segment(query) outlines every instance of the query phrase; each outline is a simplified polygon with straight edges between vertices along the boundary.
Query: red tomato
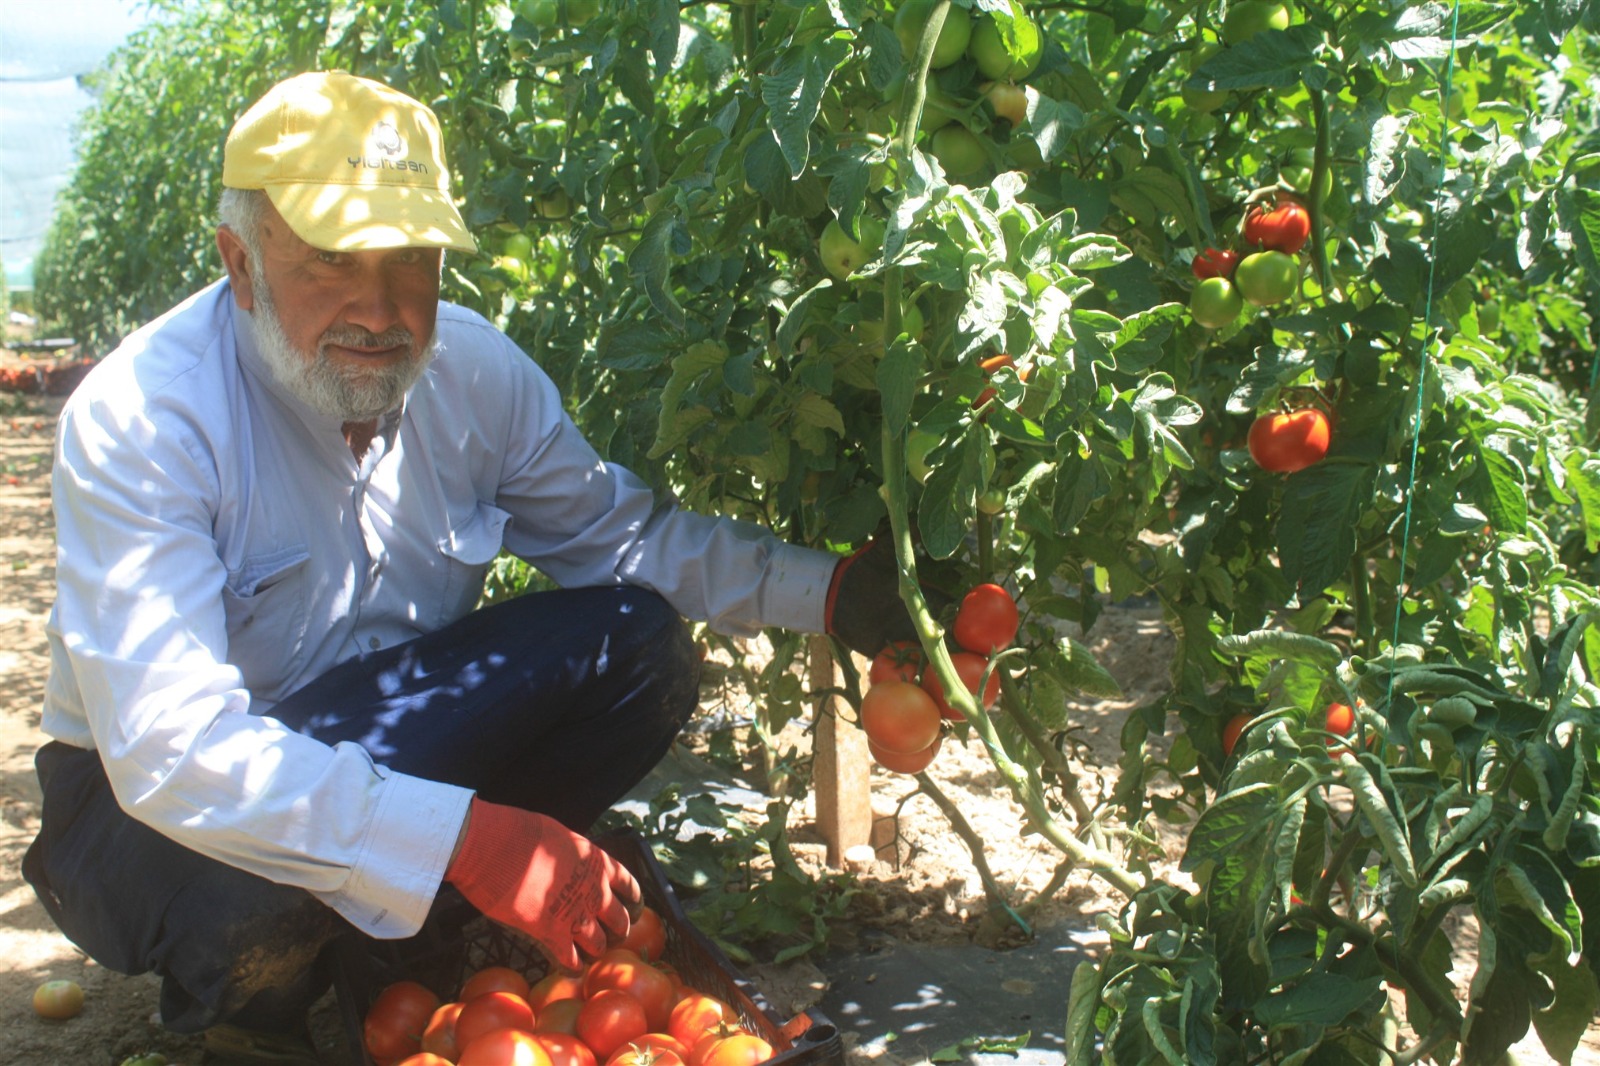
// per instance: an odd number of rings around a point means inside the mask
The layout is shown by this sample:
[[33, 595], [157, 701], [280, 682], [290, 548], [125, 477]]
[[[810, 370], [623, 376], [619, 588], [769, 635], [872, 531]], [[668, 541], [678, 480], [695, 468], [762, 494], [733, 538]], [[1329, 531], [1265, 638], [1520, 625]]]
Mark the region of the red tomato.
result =
[[531, 985], [526, 999], [538, 1016], [551, 1003], [561, 1000], [582, 1000], [582, 977], [555, 971]]
[[421, 1052], [401, 1060], [396, 1066], [452, 1066], [455, 1058], [443, 1056], [437, 1053]]
[[456, 1022], [463, 1005], [461, 1001], [443, 1004], [435, 1010], [423, 1032], [421, 1040], [421, 1051], [432, 1053], [452, 1061], [459, 1056], [460, 1046], [456, 1036]]
[[[1002, 368], [1016, 366], [1014, 358], [1007, 354], [999, 354], [982, 359], [979, 364], [986, 376], [991, 376]], [[984, 388], [971, 404], [973, 408], [980, 408], [996, 395], [994, 388]], [[1028, 364], [1016, 369], [1019, 380], [1026, 382], [1031, 374], [1032, 366]]]
[[1325, 457], [1329, 447], [1331, 431], [1327, 415], [1318, 408], [1307, 408], [1285, 413], [1263, 414], [1254, 421], [1247, 436], [1249, 453], [1258, 466], [1270, 472], [1293, 473], [1314, 465]]
[[917, 685], [900, 681], [888, 681], [871, 687], [863, 698], [860, 710], [860, 723], [870, 741], [886, 751], [906, 754], [923, 751], [938, 738], [942, 719], [938, 708], [931, 697]]
[[1231, 756], [1246, 725], [1252, 717], [1250, 714], [1241, 712], [1228, 720], [1223, 729], [1221, 741], [1225, 756]]
[[489, 966], [473, 974], [462, 986], [459, 997], [462, 1002], [468, 1001], [482, 994], [493, 991], [506, 991], [526, 1000], [531, 986], [522, 974], [512, 968], [504, 966]]
[[666, 974], [646, 962], [635, 952], [625, 948], [612, 948], [604, 952], [591, 963], [584, 975], [583, 986], [585, 999], [591, 999], [601, 990], [618, 989], [631, 995], [643, 1006], [650, 1031], [664, 1030], [675, 998], [672, 982]]
[[576, 1034], [576, 1020], [583, 1003], [581, 999], [574, 998], [553, 1001], [542, 1010], [536, 1012], [535, 1032], [550, 1032]]
[[766, 1040], [747, 1032], [738, 1032], [725, 1037], [713, 1032], [706, 1035], [692, 1052], [689, 1066], [757, 1066], [773, 1057], [773, 1048]]
[[[1355, 718], [1353, 709], [1349, 706], [1341, 703], [1331, 703], [1325, 711], [1325, 727], [1327, 731], [1341, 737], [1349, 737], [1355, 728]], [[1329, 747], [1345, 747], [1335, 737], [1329, 737], [1324, 739]]]
[[363, 1036], [367, 1051], [377, 1060], [396, 1060], [419, 1051], [422, 1036], [440, 1002], [432, 991], [415, 981], [400, 981], [389, 985], [380, 992], [364, 1019]]
[[607, 1059], [605, 1066], [686, 1066], [683, 1057], [674, 1051], [662, 1048], [642, 1045], [636, 1042], [624, 1046]]
[[514, 1028], [502, 1028], [489, 1031], [479, 1036], [464, 1047], [456, 1066], [553, 1066], [551, 1056], [539, 1038], [530, 1033]]
[[[971, 652], [954, 652], [951, 657], [958, 675], [975, 698], [989, 662], [984, 656]], [[930, 669], [926, 673], [921, 686], [931, 695], [943, 718], [952, 721], [964, 721], [964, 715], [945, 700], [945, 691], [937, 671]], [[988, 684], [983, 686], [981, 706], [986, 709], [994, 704], [998, 698], [1001, 684], [998, 669], [990, 674]]]
[[739, 1024], [739, 1018], [736, 1010], [721, 999], [702, 992], [690, 991], [683, 996], [675, 1006], [670, 1016], [667, 1031], [687, 1047], [691, 1047], [707, 1029], [721, 1022]]
[[1195, 277], [1202, 280], [1214, 277], [1220, 277], [1224, 279], [1231, 279], [1241, 257], [1239, 253], [1231, 250], [1220, 250], [1209, 246], [1192, 261], [1191, 268]]
[[553, 1066], [596, 1066], [597, 1060], [592, 1050], [574, 1034], [565, 1032], [538, 1031], [534, 1035], [545, 1048], [551, 1058]]
[[893, 772], [908, 774], [919, 773], [929, 765], [937, 755], [943, 738], [939, 737], [927, 748], [917, 753], [904, 753], [892, 752], [882, 748], [869, 739], [868, 744], [869, 753], [877, 764]]
[[632, 1059], [628, 1058], [630, 1053], [643, 1053], [669, 1057], [661, 1066], [675, 1066], [674, 1059], [679, 1065], [687, 1060], [688, 1050], [684, 1043], [668, 1033], [652, 1032], [629, 1042], [610, 1056], [607, 1061], [607, 1066], [621, 1062], [623, 1066], [651, 1066], [651, 1064], [636, 1056]]
[[923, 655], [919, 644], [914, 641], [896, 641], [887, 646], [875, 656], [869, 669], [868, 679], [871, 686], [891, 679], [915, 683], [923, 663]]
[[658, 912], [645, 904], [638, 918], [633, 920], [628, 933], [619, 946], [633, 951], [647, 961], [654, 963], [660, 961], [666, 950], [666, 934], [665, 927]]
[[1304, 205], [1285, 196], [1270, 211], [1257, 204], [1246, 215], [1243, 232], [1245, 242], [1251, 246], [1283, 252], [1292, 255], [1299, 251], [1309, 238], [1311, 226], [1309, 214]]
[[953, 628], [955, 640], [965, 650], [987, 656], [1007, 646], [1015, 639], [1019, 626], [1020, 616], [1014, 600], [1005, 589], [995, 584], [989, 583], [976, 586], [966, 594], [958, 611]]
[[529, 1032], [533, 1031], [535, 1017], [531, 1008], [523, 998], [507, 992], [496, 991], [485, 993], [465, 1002], [456, 1020], [456, 1040], [464, 1050], [477, 1037], [493, 1030], [511, 1028]]
[[636, 998], [626, 992], [612, 988], [606, 988], [598, 991], [584, 1002], [576, 1022], [577, 1034], [590, 1048], [599, 1059], [605, 1059], [623, 1045], [644, 1035], [651, 1030], [644, 1007]]

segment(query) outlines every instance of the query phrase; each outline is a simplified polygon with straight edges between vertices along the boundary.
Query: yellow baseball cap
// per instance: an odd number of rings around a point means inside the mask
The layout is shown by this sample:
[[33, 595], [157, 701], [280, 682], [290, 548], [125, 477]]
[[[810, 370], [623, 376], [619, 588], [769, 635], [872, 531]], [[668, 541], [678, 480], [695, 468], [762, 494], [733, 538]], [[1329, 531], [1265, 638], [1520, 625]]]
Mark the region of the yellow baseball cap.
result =
[[451, 197], [440, 126], [433, 111], [419, 101], [378, 82], [341, 72], [313, 72], [294, 76], [274, 86], [234, 124], [224, 150], [223, 185], [236, 189], [263, 189], [291, 229], [306, 243], [323, 250], [344, 251], [421, 246], [474, 252], [477, 247]]

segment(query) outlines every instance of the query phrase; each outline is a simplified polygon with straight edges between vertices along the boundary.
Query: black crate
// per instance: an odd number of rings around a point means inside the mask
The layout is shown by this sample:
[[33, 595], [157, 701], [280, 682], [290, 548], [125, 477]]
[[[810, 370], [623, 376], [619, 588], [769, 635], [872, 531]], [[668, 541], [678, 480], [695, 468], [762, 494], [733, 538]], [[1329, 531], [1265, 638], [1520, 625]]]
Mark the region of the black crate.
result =
[[[420, 934], [407, 940], [379, 941], [353, 936], [339, 942], [333, 955], [334, 984], [352, 1062], [374, 1066], [362, 1042], [362, 1018], [380, 991], [390, 983], [406, 979], [418, 981], [446, 1001], [453, 1000], [468, 976], [489, 965], [504, 965], [520, 971], [532, 982], [548, 972], [548, 962], [528, 938], [485, 918], [451, 890], [446, 891]], [[838, 1029], [814, 1008], [786, 1020], [779, 1017], [758, 990], [688, 918], [644, 837], [635, 830], [622, 830], [596, 837], [596, 842], [627, 867], [640, 883], [644, 901], [660, 915], [666, 934], [665, 961], [674, 967], [688, 986], [721, 999], [737, 1011], [745, 1027], [771, 1044], [776, 1051], [766, 1066], [820, 1066], [843, 1063], [843, 1047]]]

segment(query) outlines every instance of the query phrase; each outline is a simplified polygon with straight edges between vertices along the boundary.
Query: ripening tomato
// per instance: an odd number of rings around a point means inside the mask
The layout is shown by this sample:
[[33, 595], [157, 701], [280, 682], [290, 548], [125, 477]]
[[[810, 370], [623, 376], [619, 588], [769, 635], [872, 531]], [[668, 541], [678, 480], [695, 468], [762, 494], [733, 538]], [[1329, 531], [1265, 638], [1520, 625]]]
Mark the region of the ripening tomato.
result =
[[553, 1066], [551, 1058], [543, 1043], [534, 1034], [513, 1028], [500, 1028], [482, 1034], [464, 1047], [456, 1066]]
[[769, 1043], [760, 1037], [748, 1032], [736, 1032], [730, 1035], [721, 1035], [715, 1030], [703, 1037], [691, 1052], [690, 1066], [757, 1066], [773, 1056], [773, 1049]]
[[561, 1000], [583, 1000], [582, 976], [566, 974], [559, 971], [554, 971], [531, 985], [526, 999], [537, 1016], [551, 1003]]
[[1197, 323], [1208, 329], [1221, 329], [1231, 325], [1237, 320], [1244, 306], [1244, 298], [1238, 287], [1225, 277], [1217, 276], [1201, 280], [1191, 295], [1190, 306], [1191, 315]]
[[584, 1001], [579, 998], [554, 1000], [536, 1013], [534, 1032], [556, 1032], [570, 1034], [576, 1034], [576, 1020]]
[[[399, 1062], [395, 1066], [453, 1066], [454, 1058], [445, 1056], [435, 1053], [425, 1051], [407, 1057]], [[129, 1066], [125, 1062], [122, 1066]]]
[[619, 1048], [651, 1031], [644, 1007], [636, 998], [626, 992], [613, 988], [603, 988], [585, 1000], [577, 1018], [577, 1035], [586, 1043], [599, 1059], [606, 1059]]
[[1192, 272], [1196, 278], [1202, 280], [1214, 277], [1231, 278], [1241, 258], [1238, 252], [1231, 250], [1222, 250], [1208, 246], [1204, 251], [1195, 257], [1191, 265]]
[[665, 1028], [675, 998], [671, 979], [664, 973], [648, 963], [634, 951], [620, 947], [606, 950], [592, 962], [585, 973], [583, 985], [585, 998], [592, 999], [597, 992], [606, 989], [618, 989], [631, 995], [643, 1006], [650, 1030], [661, 1030]]
[[974, 587], [964, 597], [954, 622], [953, 633], [958, 644], [966, 650], [987, 656], [1007, 646], [1014, 640], [1018, 630], [1020, 616], [1014, 600], [1005, 589], [996, 584], [986, 583]]
[[868, 752], [877, 764], [892, 772], [907, 774], [914, 774], [925, 770], [937, 755], [943, 740], [942, 735], [926, 748], [919, 752], [905, 753], [892, 752], [882, 748], [868, 738]]
[[721, 999], [706, 993], [690, 991], [675, 1005], [669, 1019], [667, 1032], [676, 1038], [686, 1047], [692, 1047], [707, 1029], [721, 1022], [737, 1025], [740, 1020], [735, 1009]]
[[942, 719], [937, 705], [923, 689], [909, 682], [889, 681], [871, 687], [863, 698], [860, 710], [860, 724], [871, 742], [890, 752], [909, 754], [923, 751], [938, 738]]
[[456, 1038], [459, 1046], [465, 1049], [477, 1037], [493, 1030], [511, 1028], [529, 1032], [533, 1030], [535, 1017], [531, 1008], [523, 998], [507, 992], [496, 991], [484, 993], [464, 1002], [456, 1021]]
[[666, 950], [666, 930], [659, 913], [648, 905], [644, 905], [638, 917], [633, 920], [628, 933], [618, 946], [633, 951], [648, 962], [655, 963], [660, 961]]
[[597, 1060], [592, 1050], [574, 1034], [565, 1032], [541, 1031], [534, 1034], [550, 1056], [553, 1066], [596, 1066]]
[[53, 1020], [65, 1020], [77, 1016], [82, 1010], [85, 998], [83, 988], [74, 981], [63, 979], [44, 981], [35, 989], [32, 999], [33, 1010], [41, 1017]]
[[[1354, 710], [1348, 705], [1340, 703], [1331, 703], [1325, 711], [1325, 729], [1341, 738], [1350, 736], [1355, 726]], [[1325, 742], [1331, 747], [1343, 746], [1333, 737], [1328, 737]]]
[[874, 657], [868, 672], [869, 685], [874, 685], [891, 680], [897, 680], [915, 683], [922, 668], [923, 654], [920, 645], [914, 641], [896, 641], [887, 646]]
[[[991, 707], [998, 698], [1001, 683], [998, 669], [990, 673], [987, 685], [983, 683], [983, 677], [989, 661], [983, 656], [972, 652], [962, 651], [950, 655], [959, 677], [976, 698], [980, 684], [984, 684], [980, 704], [983, 709]], [[926, 672], [922, 685], [937, 705], [943, 718], [952, 721], [963, 721], [965, 716], [945, 699], [945, 690], [936, 670], [931, 669]]]
[[423, 1052], [432, 1053], [452, 1061], [459, 1056], [460, 1046], [456, 1036], [455, 1024], [463, 1005], [460, 1000], [443, 1004], [434, 1011], [423, 1032], [420, 1045]]
[[525, 977], [514, 969], [504, 966], [489, 966], [473, 974], [462, 986], [459, 997], [462, 1002], [473, 999], [482, 994], [493, 991], [506, 991], [526, 1000], [528, 996], [530, 987]]
[[1258, 204], [1251, 208], [1244, 221], [1243, 233], [1245, 243], [1253, 247], [1280, 252], [1291, 255], [1297, 253], [1309, 238], [1311, 227], [1310, 217], [1306, 207], [1297, 200], [1285, 197], [1269, 210]]
[[398, 1060], [420, 1050], [422, 1036], [440, 1002], [438, 995], [416, 981], [399, 981], [389, 985], [382, 990], [365, 1016], [363, 1027], [363, 1037], [367, 1050], [375, 1060]]
[[1293, 473], [1314, 465], [1325, 457], [1330, 443], [1330, 427], [1327, 415], [1319, 409], [1307, 408], [1290, 412], [1264, 414], [1255, 420], [1248, 433], [1248, 450], [1255, 463], [1264, 470], [1279, 473]]
[[[1245, 257], [1236, 268], [1233, 284], [1242, 298], [1257, 307], [1269, 307], [1290, 299], [1294, 296], [1299, 284], [1300, 269], [1295, 257], [1286, 253], [1273, 250], [1264, 250]], [[1209, 280], [1201, 285], [1215, 284]]]
[[605, 1066], [685, 1066], [683, 1056], [674, 1051], [659, 1047], [646, 1045], [640, 1042], [632, 1042], [619, 1049], [606, 1060]]
[[1244, 729], [1251, 719], [1251, 715], [1241, 712], [1228, 720], [1223, 729], [1221, 740], [1222, 746], [1225, 756], [1231, 756]]

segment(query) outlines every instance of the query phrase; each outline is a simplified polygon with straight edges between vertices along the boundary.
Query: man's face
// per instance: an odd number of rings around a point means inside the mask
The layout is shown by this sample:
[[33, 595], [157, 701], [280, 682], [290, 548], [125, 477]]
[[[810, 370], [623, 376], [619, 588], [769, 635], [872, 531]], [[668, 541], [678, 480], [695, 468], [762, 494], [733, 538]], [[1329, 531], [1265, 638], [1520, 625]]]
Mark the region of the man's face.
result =
[[348, 252], [324, 252], [301, 241], [274, 210], [259, 225], [260, 262], [252, 265], [248, 296], [234, 289], [241, 306], [250, 311], [261, 350], [280, 382], [315, 409], [348, 421], [367, 421], [393, 409], [423, 371], [432, 355], [442, 253], [437, 249], [406, 248]]

